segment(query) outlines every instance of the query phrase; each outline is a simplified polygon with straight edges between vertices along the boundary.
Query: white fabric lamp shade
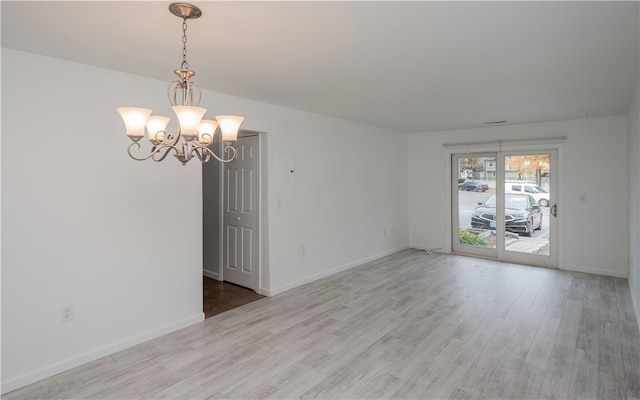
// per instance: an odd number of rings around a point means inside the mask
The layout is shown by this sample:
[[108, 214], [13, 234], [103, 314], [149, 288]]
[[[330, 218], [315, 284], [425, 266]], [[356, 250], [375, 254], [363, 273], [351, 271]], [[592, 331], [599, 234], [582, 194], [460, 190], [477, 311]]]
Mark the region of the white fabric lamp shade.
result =
[[202, 118], [206, 112], [205, 108], [189, 106], [174, 106], [172, 107], [178, 119], [180, 129], [180, 133], [188, 142], [196, 138], [198, 134], [198, 128]]
[[202, 119], [198, 131], [198, 141], [204, 144], [209, 144], [213, 142], [214, 135], [218, 127], [218, 122], [214, 120], [208, 120]]
[[152, 111], [151, 109], [130, 107], [120, 107], [116, 109], [120, 114], [125, 124], [127, 136], [133, 141], [136, 142], [140, 140], [144, 135], [145, 125]]
[[222, 135], [222, 140], [225, 142], [234, 142], [237, 140], [237, 136], [239, 128], [242, 123], [244, 119], [243, 117], [231, 115], [219, 115], [215, 117], [219, 124]]
[[156, 143], [164, 140], [164, 133], [166, 133], [166, 127], [170, 120], [170, 117], [158, 116], [150, 116], [147, 121], [146, 126], [147, 131], [149, 136], [149, 140], [153, 143]]

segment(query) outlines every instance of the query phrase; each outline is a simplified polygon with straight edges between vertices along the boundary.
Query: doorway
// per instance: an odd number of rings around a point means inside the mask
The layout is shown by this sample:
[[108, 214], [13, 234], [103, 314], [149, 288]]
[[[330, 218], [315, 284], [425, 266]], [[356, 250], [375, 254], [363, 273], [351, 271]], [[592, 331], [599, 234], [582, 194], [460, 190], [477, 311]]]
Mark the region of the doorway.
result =
[[261, 263], [261, 190], [263, 189], [261, 181], [261, 138], [257, 132], [241, 131], [235, 146], [237, 153], [236, 159], [230, 163], [224, 164], [216, 162], [203, 163], [203, 286], [203, 304], [211, 306], [212, 302], [223, 301], [229, 305], [244, 305], [242, 298], [257, 299], [263, 297], [258, 295]]
[[452, 154], [452, 250], [456, 253], [485, 257], [526, 264], [558, 268], [558, 206], [557, 199], [558, 177], [557, 168], [558, 151], [553, 150], [509, 151]]

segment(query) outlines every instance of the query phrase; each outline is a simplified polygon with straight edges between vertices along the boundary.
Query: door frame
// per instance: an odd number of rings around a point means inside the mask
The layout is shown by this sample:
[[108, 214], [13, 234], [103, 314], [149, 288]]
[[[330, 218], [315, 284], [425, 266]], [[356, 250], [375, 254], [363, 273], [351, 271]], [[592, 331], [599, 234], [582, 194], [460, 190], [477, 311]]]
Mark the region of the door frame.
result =
[[[545, 143], [532, 139], [537, 143], [528, 144], [524, 142], [511, 143], [489, 142], [485, 145], [481, 144], [460, 145], [455, 147], [447, 147], [445, 153], [448, 173], [442, 178], [447, 180], [444, 187], [450, 188], [446, 192], [447, 207], [446, 218], [446, 227], [447, 239], [445, 251], [454, 254], [467, 255], [477, 257], [494, 259], [496, 258], [480, 255], [475, 255], [456, 253], [453, 250], [453, 190], [452, 185], [454, 173], [452, 166], [452, 155], [462, 153], [498, 153], [523, 152], [523, 153], [540, 151], [541, 152], [553, 150], [557, 151], [557, 169], [558, 179], [556, 199], [556, 204], [558, 205], [557, 228], [557, 268], [561, 269], [565, 269], [565, 256], [564, 252], [565, 244], [565, 211], [563, 206], [565, 197], [564, 184], [565, 180], [564, 155], [564, 147], [562, 142], [553, 142]], [[519, 260], [504, 260], [502, 261], [517, 263]], [[498, 178], [496, 184], [504, 186], [504, 182], [500, 183]], [[564, 140], [564, 136], [560, 139]]]
[[[265, 132], [247, 130], [240, 130], [237, 137], [254, 136], [258, 136], [258, 148], [259, 158], [257, 175], [258, 179], [258, 199], [259, 239], [257, 261], [257, 274], [254, 291], [260, 294], [267, 295], [268, 291], [265, 283], [268, 272], [268, 249], [267, 245], [268, 241], [268, 223], [266, 202], [267, 196], [267, 171], [266, 134]], [[224, 250], [223, 252], [225, 230], [224, 228], [225, 190], [226, 186], [225, 177], [225, 164], [221, 164], [218, 172], [219, 176], [218, 198], [219, 202], [218, 214], [220, 223], [218, 229], [218, 264], [217, 269], [218, 275], [216, 279], [220, 281], [224, 281], [223, 267], [224, 263]]]

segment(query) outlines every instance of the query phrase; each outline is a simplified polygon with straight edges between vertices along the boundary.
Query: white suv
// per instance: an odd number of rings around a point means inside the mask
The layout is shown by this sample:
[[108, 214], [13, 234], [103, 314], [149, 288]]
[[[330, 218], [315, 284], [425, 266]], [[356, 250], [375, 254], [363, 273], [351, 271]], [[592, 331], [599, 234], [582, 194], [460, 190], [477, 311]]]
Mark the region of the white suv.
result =
[[525, 183], [510, 183], [506, 182], [505, 185], [505, 191], [509, 193], [519, 193], [528, 194], [532, 196], [541, 207], [549, 207], [549, 193], [537, 185]]

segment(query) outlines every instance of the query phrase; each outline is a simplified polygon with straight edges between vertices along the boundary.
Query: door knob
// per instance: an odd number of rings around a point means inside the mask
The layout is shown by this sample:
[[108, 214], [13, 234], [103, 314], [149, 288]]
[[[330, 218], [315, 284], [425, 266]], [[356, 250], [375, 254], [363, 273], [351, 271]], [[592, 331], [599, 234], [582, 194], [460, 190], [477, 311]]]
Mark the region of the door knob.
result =
[[551, 208], [550, 212], [552, 216], [557, 217], [557, 204], [554, 204]]
[[240, 221], [240, 217], [237, 217], [237, 221]]

